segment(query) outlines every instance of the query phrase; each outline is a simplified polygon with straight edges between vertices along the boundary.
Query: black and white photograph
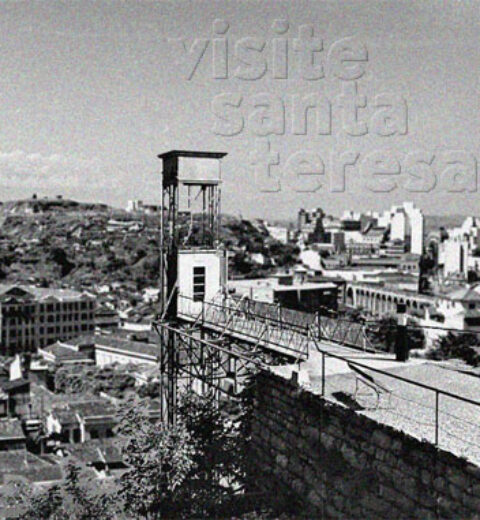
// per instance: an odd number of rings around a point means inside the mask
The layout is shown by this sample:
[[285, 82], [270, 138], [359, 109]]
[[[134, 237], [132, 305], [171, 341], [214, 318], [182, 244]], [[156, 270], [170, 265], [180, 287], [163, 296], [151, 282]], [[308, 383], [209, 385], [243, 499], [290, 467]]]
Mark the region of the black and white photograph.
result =
[[480, 202], [478, 174], [480, 151], [480, 0], [0, 0], [0, 520], [480, 520]]

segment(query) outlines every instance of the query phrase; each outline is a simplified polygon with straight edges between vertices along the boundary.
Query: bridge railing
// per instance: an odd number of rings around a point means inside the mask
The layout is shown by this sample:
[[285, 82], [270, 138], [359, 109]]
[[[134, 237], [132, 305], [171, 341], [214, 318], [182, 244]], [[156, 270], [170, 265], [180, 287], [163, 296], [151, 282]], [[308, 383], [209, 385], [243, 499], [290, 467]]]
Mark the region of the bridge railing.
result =
[[301, 352], [308, 355], [308, 338], [313, 335], [317, 339], [321, 339], [363, 350], [376, 351], [366, 333], [365, 324], [339, 318], [326, 316], [321, 314], [290, 309], [275, 304], [231, 296], [219, 295], [210, 301], [196, 302], [191, 298], [183, 295], [179, 295], [179, 315], [191, 318], [195, 317], [219, 326], [224, 326], [255, 338], [261, 334], [264, 341], [269, 338], [273, 344], [273, 338], [280, 345], [294, 352]]
[[[241, 304], [246, 311], [251, 312], [257, 316], [272, 320], [289, 327], [297, 329], [305, 334], [309, 331], [315, 338], [322, 339], [363, 350], [375, 351], [376, 350], [367, 336], [365, 324], [336, 317], [327, 316], [319, 312], [315, 313], [282, 307], [277, 304], [246, 299], [244, 299]], [[237, 297], [232, 297], [233, 300], [242, 300]]]
[[302, 324], [283, 321], [270, 308], [268, 313], [259, 314], [258, 302], [250, 303], [228, 297], [221, 297], [208, 301], [204, 301], [200, 306], [190, 298], [179, 294], [178, 301], [178, 313], [179, 317], [187, 318], [195, 323], [207, 324], [221, 334], [235, 333], [254, 343], [268, 345], [274, 350], [297, 359], [305, 359], [308, 355], [308, 347], [310, 331], [306, 323]]

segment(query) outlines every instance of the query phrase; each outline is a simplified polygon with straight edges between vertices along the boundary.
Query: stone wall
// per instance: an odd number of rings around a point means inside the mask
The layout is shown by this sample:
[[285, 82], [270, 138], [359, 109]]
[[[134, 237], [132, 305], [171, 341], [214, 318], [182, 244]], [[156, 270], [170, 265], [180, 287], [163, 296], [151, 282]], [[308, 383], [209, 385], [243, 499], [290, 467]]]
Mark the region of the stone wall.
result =
[[301, 513], [307, 518], [389, 519], [480, 518], [480, 468], [462, 459], [394, 429], [376, 422], [340, 404], [332, 402], [299, 387], [297, 383], [263, 370], [256, 378], [252, 428], [251, 457], [253, 474], [258, 484], [277, 498], [282, 497], [291, 505], [295, 503]]

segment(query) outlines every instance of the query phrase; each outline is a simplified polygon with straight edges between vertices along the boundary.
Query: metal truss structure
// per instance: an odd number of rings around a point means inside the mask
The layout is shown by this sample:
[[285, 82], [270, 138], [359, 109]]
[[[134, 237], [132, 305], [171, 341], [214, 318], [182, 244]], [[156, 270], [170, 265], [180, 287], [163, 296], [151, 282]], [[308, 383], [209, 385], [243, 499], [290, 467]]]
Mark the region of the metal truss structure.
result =
[[[159, 356], [162, 396], [162, 412], [164, 420], [173, 423], [175, 419], [179, 388], [192, 388], [200, 394], [235, 399], [245, 379], [251, 371], [271, 364], [298, 363], [307, 359], [310, 348], [316, 348], [317, 340], [322, 339], [366, 349], [366, 338], [362, 326], [309, 313], [285, 309], [278, 306], [227, 296], [222, 279], [210, 281], [209, 294], [218, 290], [217, 297], [205, 301], [206, 267], [199, 267], [203, 271], [200, 292], [188, 297], [181, 293], [180, 266], [185, 265], [195, 273], [195, 264], [183, 264], [185, 250], [190, 250], [194, 259], [199, 249], [209, 254], [218, 252], [220, 220], [220, 194], [221, 174], [219, 161], [227, 154], [218, 152], [172, 151], [158, 155], [163, 161], [161, 201], [160, 258], [160, 300], [159, 319], [154, 325], [159, 335]], [[199, 265], [205, 266], [206, 256]], [[187, 283], [187, 291], [192, 289]]]
[[210, 330], [202, 324], [193, 325], [183, 320], [175, 322], [158, 322], [153, 325], [160, 338], [160, 360], [162, 417], [172, 425], [175, 421], [179, 392], [186, 390], [193, 390], [199, 394], [219, 401], [226, 400], [236, 401], [247, 378], [256, 370], [275, 364], [282, 364], [290, 360], [280, 353], [271, 353], [248, 341], [237, 340], [227, 334]]
[[192, 388], [201, 395], [209, 395], [218, 399], [235, 399], [248, 375], [260, 368], [288, 363], [300, 363], [308, 358], [310, 348], [321, 352], [320, 341], [324, 341], [363, 350], [371, 350], [367, 342], [364, 325], [287, 309], [257, 302], [229, 298], [221, 295], [212, 301], [202, 303], [200, 312], [193, 311], [198, 308], [192, 299], [178, 295], [178, 318], [176, 322], [158, 322], [155, 326], [161, 341], [162, 401], [166, 409], [166, 416], [172, 423], [175, 419], [175, 409], [177, 401], [177, 394], [180, 389]]

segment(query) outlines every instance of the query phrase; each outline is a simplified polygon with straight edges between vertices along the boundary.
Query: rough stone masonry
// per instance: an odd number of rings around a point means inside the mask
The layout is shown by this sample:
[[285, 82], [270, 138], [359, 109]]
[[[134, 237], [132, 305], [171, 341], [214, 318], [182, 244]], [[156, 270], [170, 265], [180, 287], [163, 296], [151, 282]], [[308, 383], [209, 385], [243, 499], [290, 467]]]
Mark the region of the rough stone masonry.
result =
[[302, 516], [310, 518], [387, 519], [435, 519], [439, 518], [480, 519], [480, 468], [453, 454], [440, 450], [430, 443], [416, 439], [402, 432], [376, 422], [338, 403], [333, 402], [300, 387], [295, 381], [286, 379], [267, 370], [256, 375], [252, 425], [251, 459], [256, 480], [262, 488], [278, 497], [283, 496], [290, 504], [295, 503]]

